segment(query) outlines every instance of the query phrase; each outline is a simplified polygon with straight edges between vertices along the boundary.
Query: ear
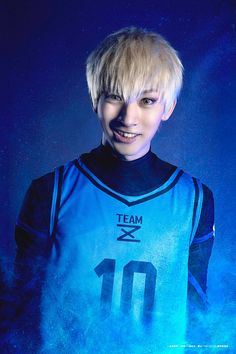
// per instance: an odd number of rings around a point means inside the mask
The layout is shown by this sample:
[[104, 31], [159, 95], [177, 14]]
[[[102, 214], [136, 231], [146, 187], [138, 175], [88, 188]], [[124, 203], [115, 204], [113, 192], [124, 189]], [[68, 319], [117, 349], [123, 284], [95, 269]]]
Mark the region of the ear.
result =
[[162, 117], [162, 121], [167, 121], [170, 117], [174, 110], [177, 102], [178, 101], [174, 100], [168, 109], [164, 112]]

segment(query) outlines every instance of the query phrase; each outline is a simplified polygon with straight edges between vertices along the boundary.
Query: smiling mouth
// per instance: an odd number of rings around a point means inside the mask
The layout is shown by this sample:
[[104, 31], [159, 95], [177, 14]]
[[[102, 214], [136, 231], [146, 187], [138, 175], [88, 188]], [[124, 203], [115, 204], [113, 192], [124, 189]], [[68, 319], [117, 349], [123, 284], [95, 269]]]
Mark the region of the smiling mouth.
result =
[[114, 129], [114, 132], [121, 136], [125, 138], [130, 138], [130, 139], [134, 138], [139, 135], [141, 134], [126, 132], [124, 132], [120, 130], [116, 129], [115, 131]]
[[114, 136], [116, 141], [120, 143], [130, 144], [136, 141], [136, 138], [141, 135], [136, 133], [126, 132], [122, 131], [122, 130], [115, 129], [113, 130]]

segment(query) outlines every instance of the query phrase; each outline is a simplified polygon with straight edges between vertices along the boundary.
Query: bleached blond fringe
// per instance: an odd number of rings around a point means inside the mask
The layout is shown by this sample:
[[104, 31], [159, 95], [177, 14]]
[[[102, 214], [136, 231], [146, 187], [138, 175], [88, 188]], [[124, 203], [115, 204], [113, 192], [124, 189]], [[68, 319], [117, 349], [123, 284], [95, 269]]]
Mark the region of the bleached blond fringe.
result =
[[145, 90], [153, 90], [158, 92], [160, 100], [164, 103], [167, 109], [178, 96], [182, 87], [183, 73], [183, 66], [176, 51], [171, 46], [161, 35], [143, 29], [132, 27], [122, 29], [108, 36], [89, 56], [87, 60], [86, 73], [89, 92], [91, 96], [93, 107], [96, 111], [99, 98], [102, 93], [115, 93], [120, 95], [126, 100], [136, 98]]

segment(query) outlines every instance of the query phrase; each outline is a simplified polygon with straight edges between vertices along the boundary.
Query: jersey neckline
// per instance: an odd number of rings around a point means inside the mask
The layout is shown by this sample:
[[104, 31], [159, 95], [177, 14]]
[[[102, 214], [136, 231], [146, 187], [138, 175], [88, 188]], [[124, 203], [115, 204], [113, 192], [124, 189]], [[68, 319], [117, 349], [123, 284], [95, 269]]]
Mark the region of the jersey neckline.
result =
[[142, 195], [135, 196], [125, 195], [120, 193], [109, 187], [105, 184], [93, 174], [81, 160], [81, 158], [79, 158], [73, 161], [78, 170], [84, 174], [94, 185], [107, 194], [111, 196], [120, 201], [128, 206], [136, 205], [157, 197], [169, 191], [177, 182], [183, 173], [183, 171], [177, 167], [176, 169], [167, 180], [167, 181], [157, 188], [154, 189], [150, 192], [146, 193]]

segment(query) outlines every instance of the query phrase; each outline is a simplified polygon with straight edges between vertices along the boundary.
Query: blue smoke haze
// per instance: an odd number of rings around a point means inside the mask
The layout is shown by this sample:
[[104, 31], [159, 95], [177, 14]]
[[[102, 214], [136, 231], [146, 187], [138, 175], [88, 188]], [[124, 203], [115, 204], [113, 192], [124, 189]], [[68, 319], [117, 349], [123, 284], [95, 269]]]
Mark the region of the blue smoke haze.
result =
[[[211, 328], [211, 343], [228, 345], [229, 349], [216, 347], [204, 349], [208, 353], [236, 353], [236, 348], [234, 340], [235, 319], [235, 229], [234, 222], [236, 180], [235, 175], [235, 94], [236, 90], [234, 53], [236, 48], [235, 35], [235, 17], [236, 7], [233, 1], [180, 1], [174, 7], [171, 1], [139, 1], [135, 3], [123, 0], [113, 3], [102, 0], [97, 6], [91, 1], [50, 1], [32, 2], [14, 0], [0, 4], [2, 34], [1, 77], [1, 145], [0, 149], [1, 177], [1, 203], [0, 207], [1, 223], [0, 235], [1, 239], [1, 286], [10, 287], [12, 276], [12, 266], [15, 252], [14, 225], [25, 191], [31, 180], [47, 172], [99, 144], [100, 140], [100, 127], [92, 110], [87, 92], [84, 70], [87, 55], [105, 35], [124, 26], [133, 25], [150, 28], [163, 34], [179, 52], [185, 66], [184, 87], [172, 119], [163, 125], [153, 144], [153, 150], [162, 158], [181, 167], [198, 177], [212, 189], [215, 198], [216, 218], [216, 238], [209, 268], [208, 295], [211, 303], [211, 310], [205, 325]], [[201, 344], [201, 335], [196, 331], [196, 344]]]

